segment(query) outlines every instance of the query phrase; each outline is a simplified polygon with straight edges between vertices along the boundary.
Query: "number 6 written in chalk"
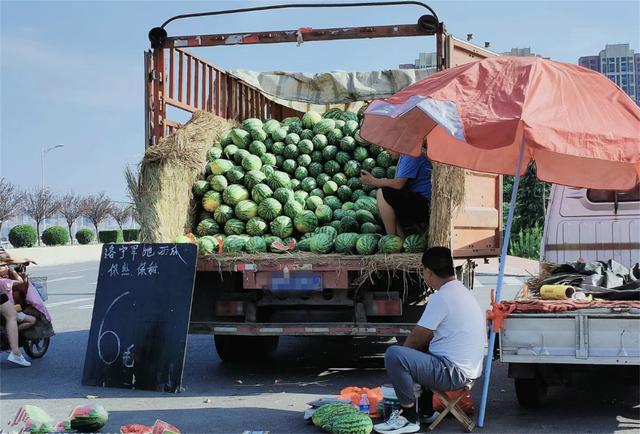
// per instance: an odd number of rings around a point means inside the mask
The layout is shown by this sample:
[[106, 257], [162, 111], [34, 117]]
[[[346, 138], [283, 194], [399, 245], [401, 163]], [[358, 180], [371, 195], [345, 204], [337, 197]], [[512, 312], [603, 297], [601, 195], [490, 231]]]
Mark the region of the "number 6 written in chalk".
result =
[[[127, 291], [116, 298], [112, 302], [106, 311], [103, 318], [98, 332], [97, 347], [98, 351], [98, 355], [105, 364], [110, 365], [114, 363], [118, 359], [121, 349], [119, 336], [115, 332], [111, 330], [103, 331], [104, 323], [109, 312], [116, 303], [123, 297], [129, 294], [131, 292]], [[117, 351], [115, 357], [110, 361], [105, 360], [101, 350], [101, 342], [104, 336], [110, 334], [111, 334], [115, 337], [117, 344]]]

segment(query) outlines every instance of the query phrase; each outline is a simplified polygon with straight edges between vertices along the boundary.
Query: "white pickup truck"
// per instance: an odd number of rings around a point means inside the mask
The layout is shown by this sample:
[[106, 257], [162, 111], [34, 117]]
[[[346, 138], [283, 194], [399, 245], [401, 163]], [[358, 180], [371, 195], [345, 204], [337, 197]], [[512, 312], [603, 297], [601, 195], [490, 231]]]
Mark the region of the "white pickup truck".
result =
[[[640, 309], [631, 308], [621, 309], [586, 309], [563, 312], [513, 313], [506, 318], [499, 335], [500, 360], [509, 364], [509, 377], [514, 379], [518, 401], [522, 407], [536, 407], [543, 403], [549, 386], [561, 384], [571, 375], [582, 368], [595, 365], [618, 365], [637, 370], [640, 365]], [[558, 264], [579, 261], [607, 261], [612, 259], [630, 269], [640, 259], [640, 191], [624, 192], [599, 191], [559, 186], [553, 186], [547, 213], [541, 249], [541, 259]]]

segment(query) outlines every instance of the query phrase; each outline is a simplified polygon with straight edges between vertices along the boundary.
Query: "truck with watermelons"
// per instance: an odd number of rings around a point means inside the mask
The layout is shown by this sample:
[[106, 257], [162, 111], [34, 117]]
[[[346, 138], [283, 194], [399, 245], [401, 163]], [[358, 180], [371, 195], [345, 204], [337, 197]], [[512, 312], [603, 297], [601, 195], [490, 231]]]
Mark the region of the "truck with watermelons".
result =
[[[396, 169], [387, 151], [364, 141], [359, 135], [359, 125], [367, 102], [325, 104], [324, 111], [308, 101], [311, 110], [301, 110], [302, 94], [292, 103], [189, 52], [208, 47], [363, 39], [413, 37], [436, 37], [437, 71], [496, 54], [449, 35], [431, 7], [430, 14], [421, 16], [416, 24], [318, 29], [302, 27], [294, 30], [204, 35], [169, 36], [165, 27], [170, 22], [195, 16], [234, 14], [239, 11], [224, 11], [175, 17], [149, 32], [152, 50], [145, 53], [146, 147], [155, 146], [182, 126], [170, 117], [204, 111], [237, 122], [220, 140], [210, 146], [202, 177], [192, 188], [197, 207], [193, 235], [180, 241], [197, 242], [200, 249], [189, 330], [193, 334], [213, 334], [218, 355], [225, 361], [261, 357], [275, 350], [280, 336], [406, 336], [422, 312], [428, 292], [420, 275], [420, 253], [424, 247], [424, 235], [417, 233], [404, 239], [384, 234], [376, 210], [375, 189], [360, 185], [357, 177], [363, 167], [379, 178], [393, 177]], [[460, 278], [472, 288], [474, 259], [499, 256], [501, 238], [502, 182], [498, 175], [465, 172], [466, 200], [452, 222], [451, 244]]]

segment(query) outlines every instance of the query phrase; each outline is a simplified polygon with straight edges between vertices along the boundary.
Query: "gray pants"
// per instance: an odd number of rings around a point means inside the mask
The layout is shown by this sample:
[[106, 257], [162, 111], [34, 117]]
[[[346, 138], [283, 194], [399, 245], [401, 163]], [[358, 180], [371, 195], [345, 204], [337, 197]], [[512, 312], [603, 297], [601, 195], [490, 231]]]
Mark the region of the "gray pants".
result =
[[393, 385], [400, 404], [406, 406], [415, 403], [414, 384], [419, 384], [424, 388], [419, 404], [420, 412], [427, 415], [433, 412], [431, 401], [432, 397], [431, 389], [446, 391], [461, 389], [470, 381], [454, 364], [447, 360], [426, 352], [422, 352], [408, 347], [395, 345], [388, 348], [385, 354], [385, 367]]

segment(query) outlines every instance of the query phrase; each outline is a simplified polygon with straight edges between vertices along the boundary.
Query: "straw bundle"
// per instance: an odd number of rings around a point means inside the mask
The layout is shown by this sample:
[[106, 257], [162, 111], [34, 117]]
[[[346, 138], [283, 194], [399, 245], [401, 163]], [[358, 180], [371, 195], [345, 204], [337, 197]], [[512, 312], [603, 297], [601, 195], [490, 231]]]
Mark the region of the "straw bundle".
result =
[[432, 196], [430, 210], [428, 236], [426, 240], [428, 246], [443, 246], [451, 248], [452, 244], [453, 222], [465, 199], [465, 177], [466, 171], [460, 168], [439, 163], [433, 162], [432, 179]]
[[206, 159], [207, 150], [231, 128], [231, 124], [222, 118], [206, 112], [196, 112], [190, 121], [159, 144], [148, 148], [139, 168], [139, 177], [127, 169], [125, 173], [130, 194], [138, 211], [141, 230], [140, 239], [144, 242], [168, 242], [191, 230], [195, 204], [193, 199], [192, 186], [201, 175]]
[[559, 266], [558, 264], [544, 261], [540, 263], [539, 270], [539, 275], [530, 277], [526, 282], [527, 287], [530, 294], [535, 296], [539, 295], [541, 286], [543, 285], [544, 280], [550, 277]]

